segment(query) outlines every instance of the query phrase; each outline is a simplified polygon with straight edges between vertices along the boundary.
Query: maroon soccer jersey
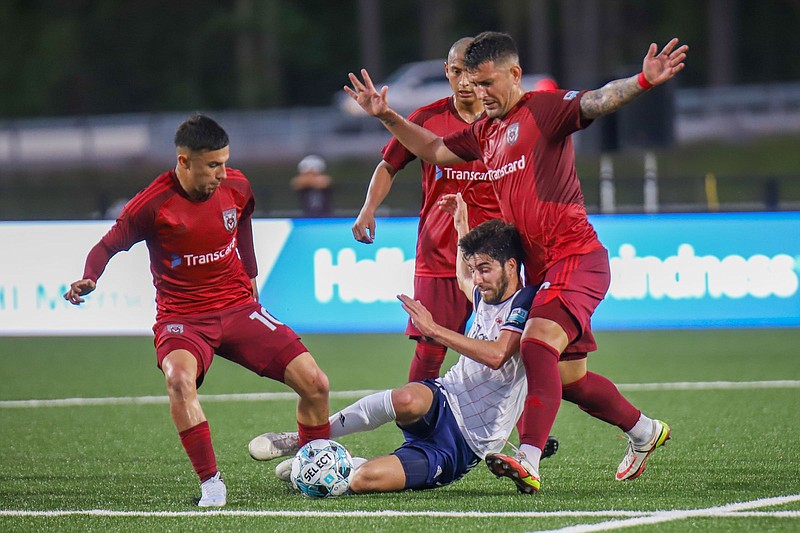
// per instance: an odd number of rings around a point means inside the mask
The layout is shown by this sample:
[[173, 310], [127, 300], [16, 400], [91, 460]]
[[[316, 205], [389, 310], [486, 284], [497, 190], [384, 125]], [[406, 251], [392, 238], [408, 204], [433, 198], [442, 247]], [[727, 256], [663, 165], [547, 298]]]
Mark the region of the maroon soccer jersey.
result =
[[529, 282], [540, 283], [545, 270], [555, 262], [570, 255], [583, 254], [603, 247], [588, 220], [574, 162], [574, 152], [570, 134], [589, 125], [591, 121], [582, 120], [580, 113], [580, 102], [583, 92], [558, 90], [550, 92], [528, 92], [503, 119], [481, 119], [469, 129], [446, 136], [444, 142], [449, 149], [466, 161], [482, 159], [488, 168], [488, 175], [497, 191], [503, 216], [506, 221], [515, 224], [521, 233], [525, 258], [524, 262]]
[[[487, 220], [501, 217], [496, 195], [486, 175], [486, 169], [482, 162], [478, 161], [447, 167], [439, 167], [422, 161], [422, 183], [423, 193], [416, 249], [415, 275], [426, 277], [455, 277], [457, 234], [454, 228], [452, 217], [437, 207], [436, 203], [443, 194], [460, 192], [469, 207], [470, 228]], [[447, 97], [417, 110], [409, 116], [409, 120], [441, 136], [469, 128], [469, 124], [460, 117], [454, 106], [452, 97]], [[393, 137], [383, 149], [383, 159], [398, 171], [417, 158]]]
[[113, 227], [88, 254], [83, 278], [97, 281], [111, 257], [142, 240], [146, 242], [149, 251], [151, 270], [156, 291], [157, 316], [191, 314], [212, 311], [243, 304], [253, 299], [251, 280], [258, 274], [252, 238], [251, 214], [254, 208], [254, 198], [248, 181], [239, 170], [227, 169], [227, 177], [209, 198], [198, 202], [190, 199], [181, 186], [174, 170], [164, 173], [127, 203]]

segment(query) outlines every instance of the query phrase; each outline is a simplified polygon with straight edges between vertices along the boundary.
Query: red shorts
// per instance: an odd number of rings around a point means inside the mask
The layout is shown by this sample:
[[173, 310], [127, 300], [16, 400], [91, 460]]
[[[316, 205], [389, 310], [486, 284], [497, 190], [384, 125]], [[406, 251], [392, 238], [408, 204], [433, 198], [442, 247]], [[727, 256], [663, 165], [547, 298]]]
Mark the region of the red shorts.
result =
[[561, 361], [582, 358], [589, 352], [597, 350], [597, 346], [591, 330], [591, 317], [596, 308], [604, 298], [610, 284], [610, 269], [607, 250], [602, 248], [587, 254], [569, 256], [554, 264], [545, 272], [544, 281], [533, 301], [530, 316], [550, 319], [562, 326], [571, 340], [561, 357]]
[[155, 335], [155, 344], [159, 369], [166, 355], [177, 349], [185, 349], [194, 355], [198, 362], [197, 383], [199, 387], [212, 362], [215, 353], [250, 370], [256, 374], [283, 382], [286, 366], [297, 356], [308, 351], [294, 331], [276, 320], [263, 309], [260, 303], [255, 302], [229, 309], [199, 314], [165, 317], [155, 323], [153, 328]]
[[[420, 301], [430, 312], [435, 322], [444, 327], [460, 333], [464, 332], [466, 324], [472, 312], [472, 305], [459, 287], [456, 278], [443, 278], [414, 276], [414, 299]], [[420, 339], [422, 335], [409, 319], [405, 332], [411, 339]]]

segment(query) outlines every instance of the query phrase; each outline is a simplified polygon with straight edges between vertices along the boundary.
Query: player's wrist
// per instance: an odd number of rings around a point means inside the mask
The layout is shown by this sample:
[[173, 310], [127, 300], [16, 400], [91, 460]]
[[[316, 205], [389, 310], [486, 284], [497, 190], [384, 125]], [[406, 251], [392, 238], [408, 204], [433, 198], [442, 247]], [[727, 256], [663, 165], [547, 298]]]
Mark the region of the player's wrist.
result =
[[638, 74], [637, 79], [637, 80], [639, 87], [646, 91], [647, 90], [648, 90], [655, 86], [649, 82], [646, 77], [643, 71]]

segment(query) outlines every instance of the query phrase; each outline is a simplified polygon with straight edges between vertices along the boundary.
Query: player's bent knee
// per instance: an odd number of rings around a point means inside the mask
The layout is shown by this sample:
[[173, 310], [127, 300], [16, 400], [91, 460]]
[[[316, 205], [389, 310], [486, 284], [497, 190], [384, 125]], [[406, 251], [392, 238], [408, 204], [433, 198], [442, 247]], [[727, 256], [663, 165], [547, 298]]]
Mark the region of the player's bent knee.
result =
[[424, 415], [428, 410], [430, 406], [430, 399], [432, 396], [426, 386], [418, 383], [412, 383], [392, 391], [392, 403], [399, 421], [410, 417], [415, 418]]
[[386, 478], [380, 473], [383, 469], [367, 462], [353, 472], [349, 487], [351, 492], [358, 493], [383, 492], [392, 490], [396, 490], [385, 485]]
[[319, 368], [311, 355], [307, 351], [296, 358], [287, 366], [284, 381], [289, 386], [303, 398], [310, 399], [327, 398], [329, 391], [329, 382], [326, 374]]

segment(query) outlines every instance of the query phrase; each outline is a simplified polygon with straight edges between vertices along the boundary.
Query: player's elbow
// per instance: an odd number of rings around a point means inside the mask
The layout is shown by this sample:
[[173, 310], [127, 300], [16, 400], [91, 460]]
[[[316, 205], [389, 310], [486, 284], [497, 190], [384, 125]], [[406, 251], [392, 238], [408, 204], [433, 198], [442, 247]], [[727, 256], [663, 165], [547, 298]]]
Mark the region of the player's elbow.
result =
[[499, 369], [505, 362], [507, 358], [503, 352], [498, 351], [490, 354], [485, 364], [494, 370]]

